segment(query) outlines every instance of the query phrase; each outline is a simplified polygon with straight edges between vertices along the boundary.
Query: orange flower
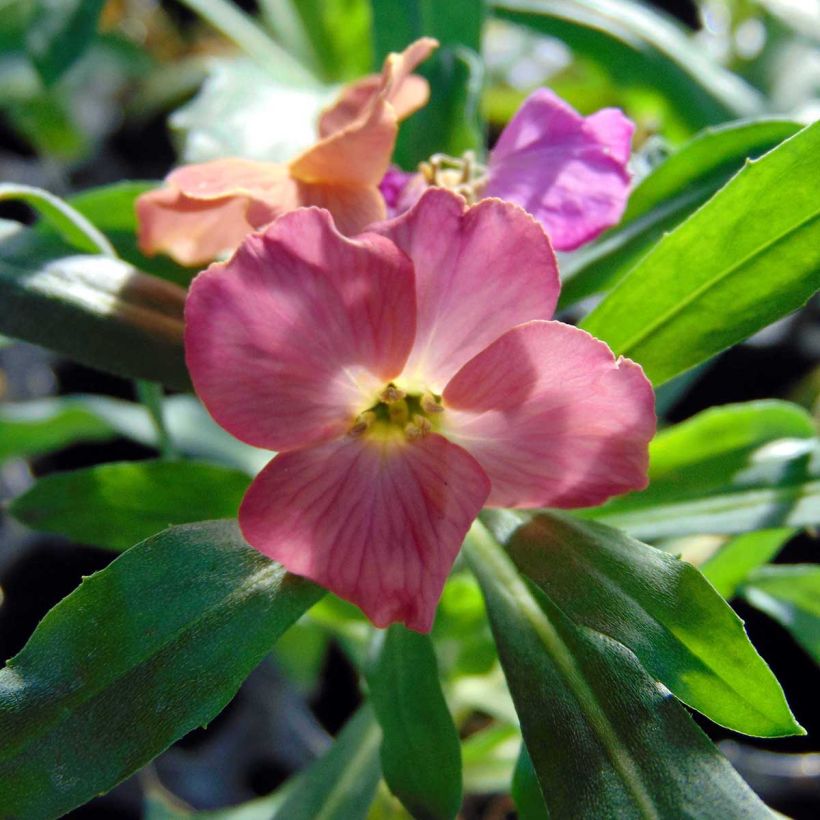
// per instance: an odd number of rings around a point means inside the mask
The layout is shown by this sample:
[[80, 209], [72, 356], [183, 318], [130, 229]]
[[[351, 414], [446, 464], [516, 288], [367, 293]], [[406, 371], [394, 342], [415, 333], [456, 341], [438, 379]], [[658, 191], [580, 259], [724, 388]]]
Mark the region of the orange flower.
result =
[[320, 141], [288, 163], [269, 163], [233, 158], [180, 167], [168, 176], [163, 187], [140, 196], [136, 204], [139, 227], [139, 246], [147, 256], [163, 251], [184, 265], [199, 266], [233, 251], [251, 231], [263, 227], [282, 214], [301, 206], [320, 206], [330, 211], [340, 231], [355, 235], [369, 223], [386, 218], [385, 204], [377, 186], [388, 169], [400, 121], [425, 104], [430, 93], [426, 80], [410, 72], [438, 46], [432, 38], [420, 38], [400, 53], [389, 54], [380, 75], [368, 76], [344, 89], [334, 104], [322, 114], [319, 124]]

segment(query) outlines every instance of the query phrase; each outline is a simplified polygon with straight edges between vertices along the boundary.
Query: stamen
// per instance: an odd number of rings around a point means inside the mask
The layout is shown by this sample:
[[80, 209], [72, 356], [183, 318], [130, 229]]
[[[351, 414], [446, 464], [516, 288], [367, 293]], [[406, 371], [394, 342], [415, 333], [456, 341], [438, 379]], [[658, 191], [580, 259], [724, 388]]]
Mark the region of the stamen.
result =
[[432, 414], [440, 413], [444, 411], [444, 407], [439, 402], [439, 400], [430, 393], [424, 393], [421, 398], [420, 403], [421, 408], [425, 413]]
[[376, 419], [376, 414], [371, 411], [365, 411], [358, 416], [354, 424], [349, 431], [349, 435], [356, 437], [360, 436], [367, 431]]
[[420, 438], [428, 434], [432, 429], [432, 425], [429, 420], [417, 413], [413, 418], [412, 422], [405, 426], [404, 431], [407, 438], [412, 441]]
[[379, 400], [387, 404], [391, 404], [399, 401], [405, 398], [406, 393], [393, 385], [389, 383], [379, 395]]

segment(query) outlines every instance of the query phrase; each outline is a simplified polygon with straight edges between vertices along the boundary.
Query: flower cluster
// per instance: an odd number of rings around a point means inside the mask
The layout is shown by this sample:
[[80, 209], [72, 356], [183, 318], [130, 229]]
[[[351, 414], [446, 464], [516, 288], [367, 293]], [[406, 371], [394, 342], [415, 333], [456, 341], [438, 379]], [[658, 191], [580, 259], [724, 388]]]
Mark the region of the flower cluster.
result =
[[436, 44], [424, 39], [387, 59], [382, 74], [351, 85], [319, 121], [320, 142], [286, 166], [229, 159], [180, 169], [139, 202], [142, 248], [165, 251], [186, 263], [209, 260], [239, 248], [227, 262], [216, 262], [194, 279], [186, 304], [186, 357], [196, 391], [214, 418], [238, 439], [278, 453], [250, 486], [238, 513], [241, 530], [254, 548], [358, 605], [378, 627], [399, 621], [418, 631], [430, 630], [442, 588], [469, 526], [483, 507], [586, 507], [646, 484], [647, 445], [655, 430], [653, 393], [640, 367], [575, 327], [552, 320], [560, 287], [553, 247], [572, 249], [618, 220], [630, 185], [626, 168], [633, 125], [615, 110], [606, 110], [584, 119], [547, 90], [533, 93], [502, 134], [485, 167], [472, 158], [432, 157], [414, 176], [388, 169], [399, 119], [425, 103], [429, 88], [412, 70]]

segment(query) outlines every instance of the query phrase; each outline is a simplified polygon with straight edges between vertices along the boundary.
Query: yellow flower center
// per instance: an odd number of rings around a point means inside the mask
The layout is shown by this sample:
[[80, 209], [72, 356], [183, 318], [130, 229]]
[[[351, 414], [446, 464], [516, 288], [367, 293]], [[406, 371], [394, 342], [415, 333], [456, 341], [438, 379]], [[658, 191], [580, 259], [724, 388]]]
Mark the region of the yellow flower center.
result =
[[427, 161], [420, 163], [419, 170], [427, 184], [431, 186], [445, 188], [463, 196], [469, 204], [475, 204], [481, 196], [487, 182], [487, 168], [477, 161], [474, 151], [467, 151], [460, 157], [454, 157], [441, 153], [435, 154]]
[[412, 441], [423, 437], [440, 426], [441, 415], [444, 410], [440, 397], [428, 392], [417, 394], [407, 393], [391, 382], [380, 391], [374, 404], [357, 416], [349, 432], [351, 436], [363, 436], [385, 438], [400, 434], [408, 440]]

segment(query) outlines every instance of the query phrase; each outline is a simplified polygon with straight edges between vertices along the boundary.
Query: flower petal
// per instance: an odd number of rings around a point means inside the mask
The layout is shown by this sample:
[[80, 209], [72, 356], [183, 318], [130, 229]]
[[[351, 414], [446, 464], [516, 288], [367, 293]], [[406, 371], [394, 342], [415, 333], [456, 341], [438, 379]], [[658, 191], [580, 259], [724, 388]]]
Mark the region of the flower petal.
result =
[[550, 244], [540, 225], [520, 208], [497, 200], [484, 200], [468, 209], [461, 197], [442, 189], [428, 189], [414, 207], [397, 219], [369, 227], [392, 240], [413, 259], [416, 275], [418, 326], [416, 341], [405, 371], [406, 378], [438, 393], [463, 364], [514, 325], [535, 318], [547, 319], [552, 316], [560, 287], [556, 263]]
[[282, 563], [289, 571], [309, 578], [359, 606], [376, 626], [384, 627], [396, 621], [423, 633], [431, 628], [440, 592], [468, 529], [489, 491], [489, 480], [470, 454], [434, 433], [409, 443], [402, 438], [375, 439], [345, 437], [322, 445], [277, 456], [256, 478], [240, 506], [239, 522], [247, 541], [262, 553]]
[[415, 317], [412, 265], [399, 250], [380, 236], [365, 236], [353, 242], [338, 233], [328, 212], [317, 209], [300, 209], [278, 219], [262, 233], [252, 234], [228, 263], [213, 265], [194, 279], [186, 303], [186, 357], [196, 391], [214, 418], [233, 435], [255, 446], [286, 451], [345, 433], [372, 394], [401, 371], [414, 337]]
[[488, 502], [492, 506], [517, 507], [547, 506], [574, 507], [600, 504], [610, 496], [647, 486], [648, 444], [655, 431], [654, 399], [652, 389], [640, 366], [629, 360], [615, 357], [606, 345], [580, 329], [557, 322], [533, 321], [512, 329], [463, 367], [444, 390], [443, 434], [475, 456], [494, 484]]
[[243, 196], [204, 202], [192, 199], [173, 189], [167, 188], [148, 192], [139, 197], [136, 204], [139, 226], [138, 238], [140, 250], [147, 255], [166, 253], [184, 265], [193, 266], [205, 264], [218, 257], [229, 253], [254, 229], [248, 218], [249, 200]]
[[548, 89], [539, 89], [528, 98], [502, 133], [490, 157], [488, 183], [484, 193], [518, 203], [542, 222], [556, 250], [572, 250], [619, 221], [625, 207], [630, 187], [630, 177], [626, 168], [634, 125], [617, 109], [605, 109], [585, 119]]
[[415, 41], [400, 53], [390, 53], [385, 60], [381, 74], [368, 76], [345, 87], [334, 104], [322, 113], [319, 123], [319, 133], [322, 138], [342, 129], [361, 116], [379, 93], [385, 93], [385, 98], [392, 106], [399, 122], [427, 103], [429, 96], [429, 85], [423, 77], [411, 74], [417, 65], [426, 59], [439, 43], [435, 39], [425, 37]]

